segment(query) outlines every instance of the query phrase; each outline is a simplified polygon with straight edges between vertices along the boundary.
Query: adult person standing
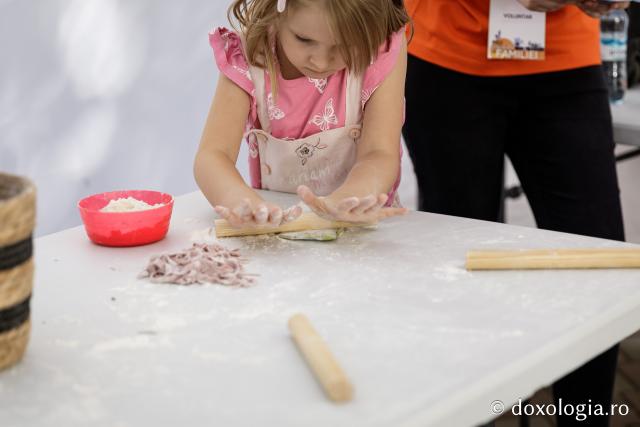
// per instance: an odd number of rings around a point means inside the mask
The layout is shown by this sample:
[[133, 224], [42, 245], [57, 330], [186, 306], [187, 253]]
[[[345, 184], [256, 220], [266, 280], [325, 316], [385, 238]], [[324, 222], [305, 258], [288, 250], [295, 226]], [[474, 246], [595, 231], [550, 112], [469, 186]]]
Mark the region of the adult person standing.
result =
[[630, 6], [628, 11], [630, 20], [629, 32], [627, 61], [628, 73], [628, 81], [629, 87], [636, 85], [640, 82], [640, 3], [632, 3]]
[[[617, 240], [625, 240], [615, 165], [611, 117], [606, 87], [600, 65], [598, 16], [615, 7], [627, 7], [628, 3], [611, 5], [581, 0], [406, 0], [406, 7], [414, 22], [414, 36], [410, 44], [406, 86], [406, 118], [403, 133], [418, 180], [420, 210], [492, 221], [498, 221], [501, 203], [504, 154], [508, 155], [518, 175], [539, 228]], [[563, 404], [602, 404], [605, 409], [611, 403], [618, 347], [615, 346], [553, 384], [556, 405], [561, 397]], [[507, 40], [501, 30], [489, 33], [489, 22], [507, 17], [524, 19], [521, 26], [539, 25], [526, 30], [533, 40]], [[591, 416], [584, 422], [570, 416], [558, 417], [558, 426], [608, 426], [608, 416]], [[499, 8], [521, 8], [524, 13], [507, 13]], [[542, 35], [538, 42], [534, 41], [535, 33]]]

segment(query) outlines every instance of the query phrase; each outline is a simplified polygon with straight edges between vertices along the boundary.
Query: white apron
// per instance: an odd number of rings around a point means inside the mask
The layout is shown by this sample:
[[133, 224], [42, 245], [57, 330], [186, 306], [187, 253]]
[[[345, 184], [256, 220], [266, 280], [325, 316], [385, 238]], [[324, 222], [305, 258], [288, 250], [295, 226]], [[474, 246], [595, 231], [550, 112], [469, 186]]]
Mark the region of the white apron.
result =
[[249, 65], [249, 71], [254, 84], [257, 113], [262, 129], [250, 129], [245, 135], [250, 144], [257, 142], [260, 164], [261, 183], [262, 189], [291, 193], [295, 193], [298, 185], [307, 185], [316, 195], [325, 196], [331, 193], [343, 183], [356, 161], [356, 145], [361, 133], [361, 103], [360, 98], [362, 83], [362, 75], [358, 76], [349, 73], [347, 78], [345, 126], [320, 132], [302, 139], [280, 139], [272, 136], [265, 91], [265, 73], [263, 69]]

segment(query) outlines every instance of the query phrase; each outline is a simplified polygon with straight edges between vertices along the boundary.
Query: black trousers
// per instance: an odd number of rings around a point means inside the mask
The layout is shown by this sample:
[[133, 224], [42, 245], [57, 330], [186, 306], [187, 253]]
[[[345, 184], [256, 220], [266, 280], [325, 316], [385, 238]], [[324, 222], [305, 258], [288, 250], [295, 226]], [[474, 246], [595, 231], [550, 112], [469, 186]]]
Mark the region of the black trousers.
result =
[[[602, 72], [599, 66], [535, 75], [500, 77], [471, 76], [440, 67], [411, 56], [408, 63], [406, 90], [406, 118], [403, 133], [418, 181], [419, 210], [492, 221], [499, 218], [503, 180], [504, 154], [510, 158], [540, 228], [616, 240], [625, 240], [615, 162], [610, 109]], [[618, 348], [615, 346], [555, 383], [553, 387], [556, 401], [561, 398], [564, 403], [602, 404], [606, 412], [611, 402]], [[558, 419], [559, 426], [607, 426], [607, 417], [590, 417], [581, 423], [571, 416]]]

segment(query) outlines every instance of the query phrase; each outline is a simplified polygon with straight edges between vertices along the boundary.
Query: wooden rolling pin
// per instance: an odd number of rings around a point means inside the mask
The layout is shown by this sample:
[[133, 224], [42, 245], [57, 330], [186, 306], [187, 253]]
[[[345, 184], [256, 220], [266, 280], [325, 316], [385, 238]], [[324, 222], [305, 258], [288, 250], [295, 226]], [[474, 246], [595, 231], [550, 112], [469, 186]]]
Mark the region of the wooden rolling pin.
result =
[[216, 237], [229, 237], [255, 235], [275, 233], [327, 229], [333, 229], [358, 226], [368, 226], [374, 224], [360, 224], [332, 221], [322, 218], [311, 212], [304, 213], [295, 220], [281, 225], [277, 227], [262, 227], [238, 229], [231, 226], [226, 220], [222, 219], [215, 220]]
[[627, 268], [640, 268], [640, 249], [605, 249], [571, 249], [537, 250], [491, 251], [468, 251], [466, 259], [466, 270], [494, 270], [517, 269], [552, 269]]
[[306, 316], [302, 314], [296, 314], [289, 319], [288, 323], [289, 329], [298, 348], [328, 397], [335, 402], [345, 402], [351, 400], [353, 393], [353, 387], [326, 344], [322, 338], [315, 330]]

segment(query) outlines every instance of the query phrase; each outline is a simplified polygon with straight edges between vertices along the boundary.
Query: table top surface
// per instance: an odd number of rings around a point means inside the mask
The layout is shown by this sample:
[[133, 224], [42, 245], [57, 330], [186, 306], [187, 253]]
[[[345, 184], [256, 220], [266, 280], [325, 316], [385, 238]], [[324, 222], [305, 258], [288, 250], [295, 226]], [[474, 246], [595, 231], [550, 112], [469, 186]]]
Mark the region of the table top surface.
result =
[[[417, 212], [384, 221], [374, 230], [350, 230], [335, 242], [285, 241], [271, 235], [219, 240], [226, 246], [239, 248], [248, 261], [247, 270], [258, 275], [255, 286], [238, 289], [209, 284], [186, 286], [154, 284], [136, 278], [152, 254], [183, 249], [196, 240], [211, 240], [212, 209], [199, 192], [177, 198], [168, 238], [156, 244], [133, 248], [109, 248], [92, 245], [79, 227], [35, 240], [36, 277], [32, 307], [32, 337], [23, 362], [0, 374], [0, 423], [4, 426], [76, 425], [109, 426], [239, 425], [318, 426], [468, 426], [489, 420], [491, 401], [500, 400], [508, 406], [568, 372], [640, 327], [640, 270], [596, 270], [467, 272], [463, 267], [466, 250], [587, 247], [638, 247], [633, 245], [534, 229]], [[286, 326], [288, 318], [297, 311], [307, 314], [355, 385], [355, 399], [339, 406], [327, 400], [294, 346]], [[293, 195], [266, 192], [264, 196], [284, 205], [293, 203]]]

